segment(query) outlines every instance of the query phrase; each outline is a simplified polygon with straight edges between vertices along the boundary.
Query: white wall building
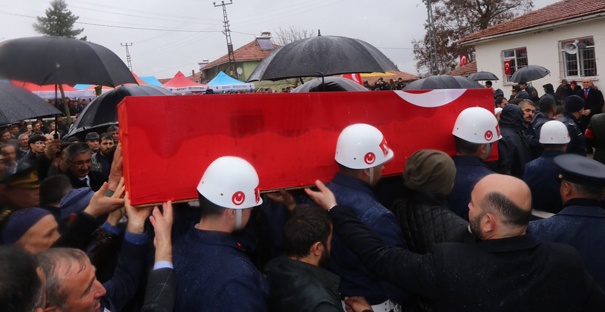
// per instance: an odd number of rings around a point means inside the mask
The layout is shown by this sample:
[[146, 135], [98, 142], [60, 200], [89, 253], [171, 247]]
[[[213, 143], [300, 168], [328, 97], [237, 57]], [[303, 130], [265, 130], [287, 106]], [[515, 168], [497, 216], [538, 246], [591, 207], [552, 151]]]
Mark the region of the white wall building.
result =
[[540, 65], [550, 70], [550, 75], [530, 83], [543, 95], [543, 85], [551, 82], [556, 90], [562, 79], [576, 80], [580, 86], [582, 78], [590, 77], [601, 90], [605, 89], [605, 0], [564, 0], [503, 23], [465, 37], [458, 43], [473, 46], [476, 52], [477, 70], [493, 72], [501, 79], [493, 82], [494, 89], [501, 88], [507, 98], [514, 84], [508, 80], [516, 70], [527, 65]]

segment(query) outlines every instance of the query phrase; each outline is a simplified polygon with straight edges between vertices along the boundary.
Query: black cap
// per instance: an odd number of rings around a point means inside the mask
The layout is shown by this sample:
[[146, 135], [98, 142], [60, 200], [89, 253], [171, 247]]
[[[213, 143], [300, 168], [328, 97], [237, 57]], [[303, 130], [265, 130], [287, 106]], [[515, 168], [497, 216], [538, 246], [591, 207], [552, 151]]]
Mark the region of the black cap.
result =
[[600, 185], [605, 186], [605, 165], [599, 162], [589, 158], [575, 154], [565, 154], [555, 157], [554, 160], [555, 164], [561, 169], [561, 173], [560, 177], [570, 182], [582, 185]]
[[567, 96], [565, 99], [565, 111], [571, 113], [579, 112], [579, 111], [583, 109], [585, 104], [584, 99], [577, 95], [570, 95], [572, 96]]

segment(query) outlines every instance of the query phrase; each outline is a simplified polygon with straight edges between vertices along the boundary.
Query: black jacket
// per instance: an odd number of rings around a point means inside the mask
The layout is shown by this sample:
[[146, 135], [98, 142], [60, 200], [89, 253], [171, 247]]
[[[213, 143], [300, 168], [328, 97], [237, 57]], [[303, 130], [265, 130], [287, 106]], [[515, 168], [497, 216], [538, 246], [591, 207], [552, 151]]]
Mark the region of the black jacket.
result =
[[279, 257], [269, 262], [265, 270], [269, 283], [269, 303], [270, 311], [275, 312], [308, 311], [343, 312], [338, 289], [340, 278], [336, 275], [322, 268], [284, 257]]
[[563, 117], [559, 118], [558, 120], [564, 123], [568, 130], [570, 137], [570, 141], [568, 144], [566, 152], [571, 153], [577, 154], [582, 156], [586, 156], [586, 152], [587, 150], [585, 138], [577, 119], [572, 115], [566, 112]]
[[550, 243], [540, 243], [528, 235], [496, 240], [487, 240], [472, 244], [458, 243], [445, 243], [435, 245], [431, 253], [419, 255], [399, 247], [386, 246], [374, 235], [364, 227], [346, 207], [338, 206], [330, 210], [335, 226], [335, 232], [343, 238], [345, 242], [361, 259], [370, 270], [390, 281], [432, 300], [437, 311], [522, 311], [605, 311], [605, 293], [586, 272], [579, 255], [572, 247]]
[[174, 273], [174, 270], [170, 268], [161, 268], [150, 272], [146, 290], [145, 300], [141, 312], [173, 312], [174, 306], [176, 285]]
[[409, 250], [413, 252], [422, 254], [429, 252], [433, 245], [444, 242], [474, 242], [474, 237], [468, 230], [468, 222], [449, 209], [447, 200], [445, 196], [441, 196], [407, 190], [406, 196], [395, 203], [393, 211], [400, 221], [402, 232]]
[[499, 124], [502, 137], [498, 142], [498, 148], [499, 158], [498, 163], [500, 173], [511, 175], [521, 178], [525, 164], [532, 160], [531, 141], [524, 133], [523, 120], [523, 112], [517, 105], [508, 105], [503, 108], [500, 118]]

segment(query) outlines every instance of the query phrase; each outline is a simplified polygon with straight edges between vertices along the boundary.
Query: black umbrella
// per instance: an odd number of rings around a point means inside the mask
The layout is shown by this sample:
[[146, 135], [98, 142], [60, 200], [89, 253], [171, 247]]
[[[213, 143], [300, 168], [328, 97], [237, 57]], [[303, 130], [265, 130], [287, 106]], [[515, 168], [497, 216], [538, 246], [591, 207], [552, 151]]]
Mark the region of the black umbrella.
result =
[[66, 137], [72, 136], [83, 137], [87, 132], [94, 131], [103, 130], [111, 125], [117, 124], [118, 120], [117, 115], [117, 105], [127, 96], [154, 96], [173, 95], [171, 92], [161, 87], [146, 85], [128, 85], [121, 86], [100, 96], [90, 103], [86, 107], [78, 117], [72, 129]]
[[328, 77], [324, 78], [317, 78], [307, 82], [299, 86], [291, 91], [292, 93], [309, 92], [337, 91], [369, 91], [368, 89], [353, 80], [339, 77]]
[[484, 71], [479, 71], [468, 76], [468, 78], [474, 81], [480, 81], [495, 80], [499, 80], [499, 78], [494, 74], [490, 72]]
[[394, 63], [375, 47], [361, 40], [338, 36], [319, 36], [292, 42], [274, 51], [259, 64], [249, 77], [248, 81], [269, 80], [276, 80], [300, 77], [320, 77], [352, 73], [384, 72], [397, 69]]
[[421, 90], [444, 89], [463, 89], [484, 88], [482, 85], [465, 77], [459, 76], [442, 75], [438, 76], [432, 76], [422, 79], [414, 81], [408, 84], [403, 90]]
[[34, 94], [22, 88], [4, 83], [0, 83], [0, 125], [15, 123], [21, 120], [33, 118], [44, 117], [63, 114], [60, 111]]
[[512, 82], [516, 82], [516, 83], [536, 80], [544, 77], [550, 74], [550, 71], [544, 67], [537, 65], [529, 65], [516, 71], [512, 76], [510, 80]]
[[34, 83], [39, 85], [58, 84], [93, 84], [111, 86], [115, 86], [126, 83], [136, 83], [135, 79], [128, 68], [120, 58], [110, 50], [100, 45], [82, 40], [51, 36], [31, 37], [8, 40], [0, 43], [0, 77]]

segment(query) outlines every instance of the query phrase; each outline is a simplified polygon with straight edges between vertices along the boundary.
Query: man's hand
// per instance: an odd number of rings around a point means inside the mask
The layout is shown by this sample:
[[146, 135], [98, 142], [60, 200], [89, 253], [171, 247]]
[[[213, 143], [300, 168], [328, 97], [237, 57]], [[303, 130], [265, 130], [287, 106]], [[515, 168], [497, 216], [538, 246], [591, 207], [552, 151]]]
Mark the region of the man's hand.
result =
[[371, 306], [364, 297], [360, 296], [356, 296], [354, 297], [345, 297], [346, 311], [349, 312], [356, 312], [373, 311]]
[[122, 197], [124, 190], [123, 179], [121, 179], [118, 184], [116, 190], [111, 197], [104, 196], [108, 188], [108, 183], [104, 183], [101, 187], [93, 196], [89, 204], [85, 209], [84, 212], [96, 218], [109, 213], [124, 206], [124, 199], [120, 197]]
[[172, 262], [172, 250], [171, 233], [173, 221], [173, 212], [172, 201], [167, 202], [162, 204], [163, 213], [159, 210], [157, 206], [153, 208], [152, 216], [149, 217], [150, 221], [154, 228], [155, 236], [154, 241], [154, 245], [156, 249], [155, 257], [155, 261], [165, 261]]
[[121, 151], [121, 144], [118, 144], [116, 148], [111, 166], [108, 181], [108, 190], [115, 191], [119, 182], [123, 175], [123, 165]]
[[142, 207], [138, 208], [131, 205], [128, 192], [127, 191], [124, 200], [124, 205], [128, 219], [127, 227], [126, 230], [131, 233], [136, 234], [140, 234], [144, 233], [144, 228], [145, 222], [150, 213], [152, 207]]
[[291, 193], [285, 190], [279, 190], [278, 192], [270, 193], [267, 194], [267, 197], [271, 200], [275, 202], [284, 204], [290, 212], [294, 210], [296, 206], [296, 202], [294, 198]]
[[590, 109], [584, 109], [582, 113], [583, 116], [587, 116], [590, 115], [591, 111]]
[[320, 181], [316, 179], [315, 184], [319, 191], [319, 192], [314, 191], [306, 187], [305, 190], [306, 194], [319, 206], [328, 211], [332, 208], [337, 205], [337, 203], [333, 193]]

